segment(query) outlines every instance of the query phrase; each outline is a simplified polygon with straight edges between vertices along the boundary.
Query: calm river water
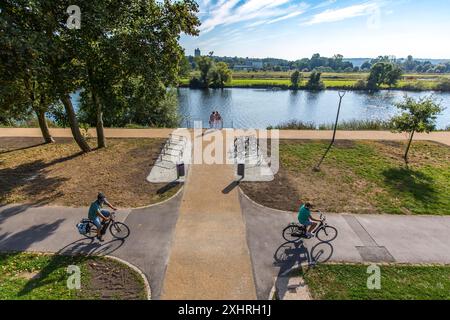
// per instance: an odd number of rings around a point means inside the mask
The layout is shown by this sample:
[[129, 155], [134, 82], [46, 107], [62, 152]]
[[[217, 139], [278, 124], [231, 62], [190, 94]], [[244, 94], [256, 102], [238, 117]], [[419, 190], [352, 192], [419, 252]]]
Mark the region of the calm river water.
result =
[[[262, 89], [241, 89], [237, 88], [223, 89], [195, 90], [181, 87], [178, 91], [179, 101], [179, 111], [184, 120], [183, 126], [192, 126], [194, 120], [202, 120], [207, 127], [209, 116], [212, 111], [219, 111], [224, 119], [225, 127], [244, 128], [256, 128], [260, 129], [279, 124], [291, 120], [300, 120], [317, 124], [334, 123], [338, 104], [338, 91], [328, 90], [318, 92], [278, 90], [278, 91]], [[343, 100], [340, 120], [367, 119], [376, 119], [387, 120], [398, 112], [393, 103], [400, 102], [406, 93], [401, 91], [382, 91], [371, 94], [366, 92], [348, 91]], [[440, 130], [450, 125], [450, 93], [434, 93], [446, 109], [438, 118], [437, 124]], [[417, 98], [433, 94], [433, 92], [407, 92], [408, 96]]]

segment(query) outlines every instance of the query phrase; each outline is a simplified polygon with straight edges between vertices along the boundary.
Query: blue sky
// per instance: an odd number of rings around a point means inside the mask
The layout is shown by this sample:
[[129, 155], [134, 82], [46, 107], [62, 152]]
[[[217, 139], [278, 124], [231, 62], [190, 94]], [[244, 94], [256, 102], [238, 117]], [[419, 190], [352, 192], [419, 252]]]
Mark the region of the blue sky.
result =
[[197, 0], [200, 7], [199, 17], [202, 23], [200, 37], [182, 36], [181, 43], [188, 55], [193, 55], [195, 48], [199, 47], [204, 54], [214, 50], [214, 55], [249, 57], [273, 57], [293, 60], [310, 56], [314, 53], [319, 53], [324, 56], [331, 56], [335, 54], [342, 54], [347, 58], [374, 57], [381, 55], [394, 55], [400, 58], [410, 54], [418, 58], [450, 58], [450, 0]]

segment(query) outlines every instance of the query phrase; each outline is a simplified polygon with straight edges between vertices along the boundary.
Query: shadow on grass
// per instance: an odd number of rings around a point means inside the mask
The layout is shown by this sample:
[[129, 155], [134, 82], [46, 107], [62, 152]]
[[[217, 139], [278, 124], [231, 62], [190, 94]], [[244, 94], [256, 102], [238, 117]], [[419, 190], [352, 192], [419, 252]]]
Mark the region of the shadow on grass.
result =
[[55, 254], [51, 256], [50, 261], [42, 268], [37, 276], [29, 280], [18, 294], [18, 296], [23, 296], [28, 294], [38, 288], [57, 282], [63, 282], [67, 281], [69, 274], [64, 271], [59, 278], [52, 277], [53, 273], [62, 268], [66, 270], [69, 265], [81, 266], [85, 262], [99, 256], [105, 256], [111, 254], [123, 246], [125, 240], [113, 240], [106, 243], [102, 244], [97, 241], [89, 239], [81, 239], [66, 246]]
[[5, 154], [6, 154], [18, 151], [22, 151], [26, 150], [31, 149], [42, 146], [48, 144], [44, 142], [42, 143], [40, 143], [28, 146], [18, 148], [14, 149], [8, 149], [5, 151], [0, 151], [0, 155]]
[[421, 202], [431, 202], [437, 200], [437, 191], [434, 184], [434, 179], [430, 176], [418, 171], [407, 168], [391, 168], [383, 171], [384, 180], [387, 185], [397, 190], [401, 193], [405, 193], [411, 195], [415, 199]]
[[44, 205], [62, 195], [59, 193], [51, 193], [63, 183], [68, 180], [67, 178], [53, 177], [46, 177], [46, 169], [56, 164], [75, 159], [83, 153], [75, 153], [75, 154], [48, 162], [45, 162], [41, 160], [36, 160], [21, 164], [13, 168], [6, 168], [0, 169], [0, 177], [2, 182], [0, 185], [0, 203], [5, 202], [9, 194], [18, 188], [22, 188], [26, 198], [32, 199], [34, 205]]
[[174, 181], [175, 182], [171, 182], [158, 189], [156, 193], [159, 195], [163, 195], [172, 190], [173, 189], [177, 188], [181, 183]]

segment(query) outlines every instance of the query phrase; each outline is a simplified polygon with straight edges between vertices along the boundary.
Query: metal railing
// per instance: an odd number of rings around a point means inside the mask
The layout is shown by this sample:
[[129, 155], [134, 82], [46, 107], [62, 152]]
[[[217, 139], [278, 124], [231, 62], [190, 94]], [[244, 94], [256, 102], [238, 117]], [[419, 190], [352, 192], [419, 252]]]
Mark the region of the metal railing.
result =
[[[188, 129], [197, 128], [196, 125], [199, 123], [201, 123], [202, 128], [198, 128], [201, 129], [213, 129], [212, 125], [211, 127], [208, 121], [204, 121], [197, 119], [185, 119], [181, 122], [181, 126]], [[234, 121], [232, 120], [227, 120], [225, 121], [221, 121], [221, 123], [214, 129], [234, 129]]]

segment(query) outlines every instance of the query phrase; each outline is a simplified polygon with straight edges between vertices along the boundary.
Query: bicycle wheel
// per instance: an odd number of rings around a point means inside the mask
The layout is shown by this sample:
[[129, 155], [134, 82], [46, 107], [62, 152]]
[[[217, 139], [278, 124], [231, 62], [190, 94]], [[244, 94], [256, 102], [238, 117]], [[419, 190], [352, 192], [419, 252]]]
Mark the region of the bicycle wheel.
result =
[[114, 222], [110, 227], [110, 231], [114, 238], [123, 240], [124, 239], [125, 239], [129, 236], [130, 232], [130, 230], [127, 225], [124, 224], [120, 222]]
[[85, 236], [90, 239], [94, 239], [97, 235], [98, 230], [94, 223], [93, 222], [89, 222], [87, 227], [86, 230], [87, 232]]
[[299, 226], [295, 225], [290, 225], [283, 230], [283, 237], [286, 241], [290, 242], [294, 242], [298, 241], [301, 237], [303, 233]]
[[318, 230], [316, 234], [317, 239], [323, 242], [330, 242], [336, 239], [338, 234], [338, 232], [336, 228], [329, 226], [325, 226]]

